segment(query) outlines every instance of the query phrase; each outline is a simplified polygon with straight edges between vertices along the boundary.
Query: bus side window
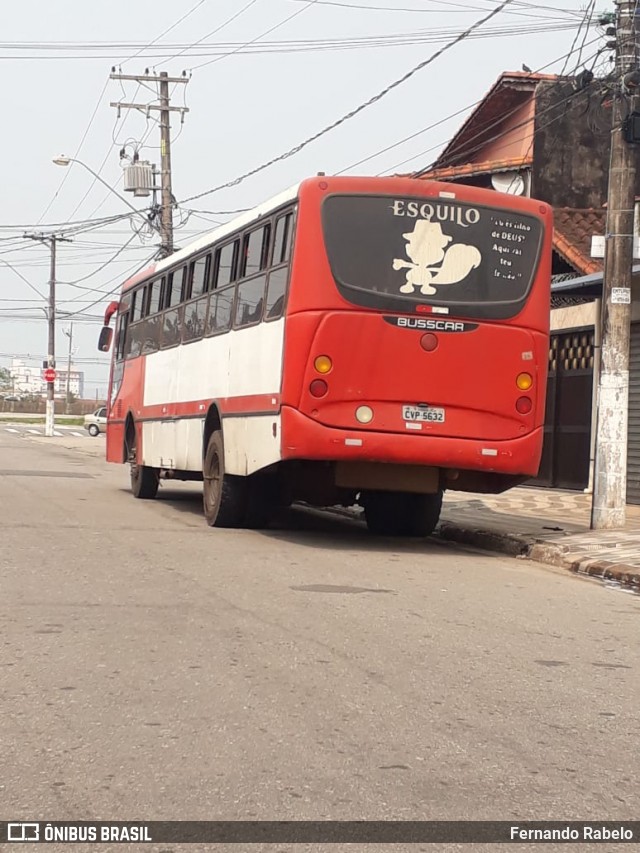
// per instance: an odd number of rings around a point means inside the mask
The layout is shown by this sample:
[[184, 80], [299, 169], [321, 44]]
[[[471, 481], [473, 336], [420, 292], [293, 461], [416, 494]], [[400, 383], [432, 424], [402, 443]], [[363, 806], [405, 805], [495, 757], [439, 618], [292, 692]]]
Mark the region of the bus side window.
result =
[[215, 267], [213, 285], [213, 289], [221, 288], [236, 280], [236, 276], [239, 244], [239, 240], [236, 240], [219, 249], [215, 252]]
[[248, 277], [260, 271], [266, 267], [268, 259], [269, 241], [271, 226], [267, 224], [245, 235], [243, 241], [242, 261], [240, 273], [240, 278]]
[[208, 335], [217, 334], [228, 331], [230, 327], [234, 299], [236, 288], [232, 286], [211, 294], [210, 303], [205, 333]]
[[207, 292], [209, 288], [210, 266], [211, 255], [207, 255], [198, 259], [190, 264], [189, 279], [190, 277], [190, 293], [189, 298], [194, 298]]
[[[176, 279], [181, 282], [180, 289], [180, 294], [179, 301], [182, 302], [188, 301], [191, 297], [191, 279], [189, 273], [190, 272], [189, 268], [186, 264], [181, 270], [177, 271], [174, 275], [174, 287], [176, 284]], [[176, 304], [173, 301], [172, 304]]]
[[174, 273], [170, 271], [163, 279], [163, 287], [161, 308], [163, 310], [171, 306], [173, 290]]
[[166, 311], [163, 316], [163, 323], [161, 345], [163, 349], [174, 346], [180, 343], [181, 337], [181, 329], [184, 309], [181, 305], [180, 307]]
[[140, 301], [141, 305], [141, 319], [149, 315], [149, 300], [151, 293], [151, 284], [144, 286], [141, 290], [141, 297]]
[[164, 279], [165, 283], [163, 299], [162, 305], [163, 309], [175, 307], [180, 304], [182, 296], [183, 279], [186, 268], [181, 268], [170, 273]]
[[139, 321], [129, 325], [128, 334], [127, 357], [136, 357], [141, 354], [143, 341], [144, 329], [145, 324]]
[[261, 321], [263, 310], [266, 279], [266, 275], [261, 275], [242, 282], [238, 284], [237, 289], [238, 291], [236, 303], [234, 323], [234, 329], [257, 324]]
[[144, 288], [139, 288], [134, 291], [131, 300], [131, 322], [133, 323], [141, 319], [143, 315], [144, 303]]
[[125, 349], [129, 316], [129, 311], [121, 314], [118, 320], [118, 328], [116, 340], [116, 360], [121, 361], [126, 356]]
[[269, 275], [267, 289], [267, 295], [265, 309], [265, 321], [277, 319], [283, 317], [288, 274], [288, 267], [281, 267], [271, 271]]
[[207, 304], [209, 297], [206, 295], [199, 299], [191, 301], [184, 306], [184, 318], [182, 334], [182, 338], [183, 342], [187, 342], [201, 338], [204, 334], [205, 322], [207, 311]]
[[157, 279], [148, 285], [148, 315], [155, 315], [160, 309], [160, 300], [162, 279]]
[[290, 258], [293, 233], [293, 213], [289, 212], [277, 218], [275, 228], [273, 256], [272, 261], [273, 266], [288, 262]]

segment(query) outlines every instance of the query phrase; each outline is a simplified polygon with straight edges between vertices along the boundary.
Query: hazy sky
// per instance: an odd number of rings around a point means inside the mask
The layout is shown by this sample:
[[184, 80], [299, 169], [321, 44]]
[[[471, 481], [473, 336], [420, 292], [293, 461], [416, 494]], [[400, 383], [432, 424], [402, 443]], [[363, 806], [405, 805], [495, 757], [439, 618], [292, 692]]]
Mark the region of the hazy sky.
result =
[[[0, 56], [3, 72], [3, 202], [0, 217], [0, 365], [8, 366], [11, 354], [44, 358], [47, 333], [42, 300], [18, 274], [46, 294], [50, 255], [46, 246], [20, 239], [24, 231], [49, 231], [49, 225], [124, 213], [124, 204], [97, 182], [83, 200], [93, 178], [80, 164], [64, 169], [51, 164], [55, 154], [75, 154], [86, 132], [78, 157], [120, 192], [123, 180], [118, 153], [124, 141], [139, 142], [150, 132], [140, 158], [158, 160], [159, 130], [140, 113], [123, 111], [119, 120], [110, 100], [154, 101], [154, 92], [133, 83], [106, 82], [112, 65], [121, 66], [124, 73], [142, 73], [146, 67], [176, 74], [194, 69], [188, 86], [176, 86], [172, 102], [190, 107], [182, 129], [177, 115], [172, 121], [174, 194], [178, 200], [230, 180], [284, 152], [376, 94], [494, 7], [493, 0], [206, 0], [152, 0], [55, 0], [22, 0], [4, 11]], [[586, 3], [546, 0], [544, 5], [516, 1], [481, 29], [508, 34], [463, 41], [375, 104], [292, 157], [239, 184], [192, 203], [198, 210], [223, 211], [255, 205], [309, 174], [334, 173], [470, 105], [482, 97], [502, 71], [520, 70], [523, 63], [536, 70], [569, 51]], [[108, 261], [132, 236], [126, 220], [78, 236], [73, 243], [58, 246], [58, 280], [59, 308], [96, 316], [109, 300], [90, 305], [153, 252], [153, 242], [143, 244], [137, 236], [113, 261]], [[374, 174], [428, 165], [469, 110], [350, 171], [361, 174]], [[106, 393], [108, 359], [96, 352], [100, 322], [80, 318], [74, 324], [75, 359], [85, 371], [88, 396]], [[179, 246], [227, 215], [193, 214], [175, 236]], [[68, 322], [58, 321], [58, 366], [66, 357]], [[186, 14], [185, 20], [138, 56], [128, 60]], [[583, 60], [592, 58], [602, 39], [582, 52]], [[587, 43], [598, 37], [595, 26], [587, 35]], [[126, 196], [139, 207], [149, 203]], [[563, 61], [546, 70], [561, 71]], [[520, 32], [535, 26], [545, 32]], [[576, 27], [563, 29], [574, 18]]]

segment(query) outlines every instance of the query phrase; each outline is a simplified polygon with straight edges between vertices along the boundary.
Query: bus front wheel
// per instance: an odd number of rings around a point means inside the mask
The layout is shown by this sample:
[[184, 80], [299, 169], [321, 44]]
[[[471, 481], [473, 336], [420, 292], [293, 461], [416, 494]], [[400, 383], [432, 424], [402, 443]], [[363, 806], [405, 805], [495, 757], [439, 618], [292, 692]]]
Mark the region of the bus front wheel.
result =
[[247, 483], [245, 478], [226, 474], [224, 468], [224, 452], [222, 435], [220, 431], [214, 431], [209, 439], [205, 456], [203, 470], [203, 505], [205, 517], [208, 524], [213, 527], [234, 528], [242, 526], [245, 517], [247, 502]]
[[372, 492], [364, 492], [360, 501], [364, 507], [365, 517], [368, 529], [373, 534], [387, 536], [401, 536], [424, 537], [429, 536], [437, 526], [441, 511], [443, 495], [442, 491], [432, 494], [419, 494], [400, 492]]

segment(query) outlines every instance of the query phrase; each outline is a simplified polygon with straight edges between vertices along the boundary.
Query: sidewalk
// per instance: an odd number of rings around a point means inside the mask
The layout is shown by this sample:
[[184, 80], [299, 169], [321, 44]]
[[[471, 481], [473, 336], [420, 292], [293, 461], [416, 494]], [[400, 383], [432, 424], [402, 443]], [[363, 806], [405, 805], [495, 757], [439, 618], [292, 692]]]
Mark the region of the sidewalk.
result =
[[531, 559], [564, 568], [577, 573], [598, 577], [640, 592], [640, 506], [627, 506], [627, 528], [615, 531], [593, 531], [589, 530], [591, 497], [582, 493], [520, 487], [498, 496], [446, 492], [439, 530], [441, 538]]

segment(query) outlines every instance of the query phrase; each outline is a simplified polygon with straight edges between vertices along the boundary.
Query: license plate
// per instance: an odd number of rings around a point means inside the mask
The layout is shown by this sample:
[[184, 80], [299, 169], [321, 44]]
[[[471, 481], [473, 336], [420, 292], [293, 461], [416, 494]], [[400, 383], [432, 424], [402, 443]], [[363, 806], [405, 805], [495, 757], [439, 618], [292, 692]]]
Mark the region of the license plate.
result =
[[444, 408], [428, 407], [421, 407], [405, 405], [403, 408], [403, 420], [413, 422], [436, 422], [441, 423], [445, 422], [445, 412]]

